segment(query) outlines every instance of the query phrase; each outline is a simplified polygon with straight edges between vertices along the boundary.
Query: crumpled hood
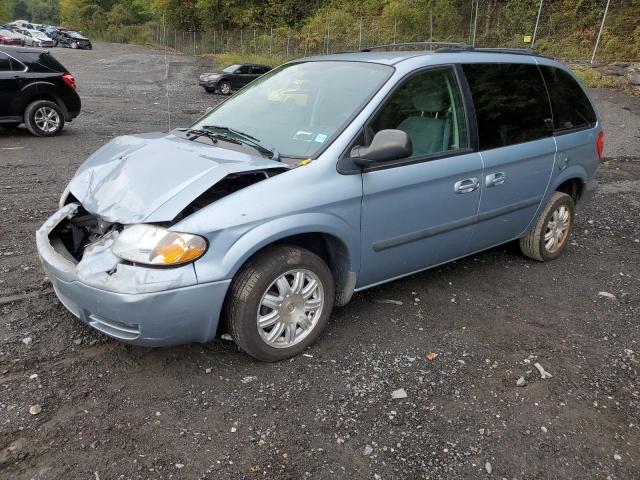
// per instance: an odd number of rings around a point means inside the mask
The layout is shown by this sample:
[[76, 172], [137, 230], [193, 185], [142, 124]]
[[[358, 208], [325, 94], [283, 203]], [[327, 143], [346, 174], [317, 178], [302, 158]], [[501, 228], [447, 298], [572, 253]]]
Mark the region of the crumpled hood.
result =
[[126, 224], [146, 222], [162, 222], [171, 220], [202, 193], [229, 174], [247, 171], [286, 167], [282, 163], [247, 154], [177, 137], [173, 134], [152, 133], [148, 134], [122, 136], [114, 139], [99, 149], [82, 164], [69, 184], [69, 190], [86, 210], [108, 221]]

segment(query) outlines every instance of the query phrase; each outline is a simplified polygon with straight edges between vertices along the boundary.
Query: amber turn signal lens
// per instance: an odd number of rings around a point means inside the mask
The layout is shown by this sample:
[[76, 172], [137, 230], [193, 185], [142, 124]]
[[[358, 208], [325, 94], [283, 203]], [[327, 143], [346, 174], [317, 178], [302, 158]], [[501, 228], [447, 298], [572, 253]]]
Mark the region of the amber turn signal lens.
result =
[[155, 253], [154, 259], [157, 258], [167, 265], [186, 263], [196, 259], [204, 253], [204, 246], [193, 246], [179, 239], [174, 243], [157, 248], [154, 253]]

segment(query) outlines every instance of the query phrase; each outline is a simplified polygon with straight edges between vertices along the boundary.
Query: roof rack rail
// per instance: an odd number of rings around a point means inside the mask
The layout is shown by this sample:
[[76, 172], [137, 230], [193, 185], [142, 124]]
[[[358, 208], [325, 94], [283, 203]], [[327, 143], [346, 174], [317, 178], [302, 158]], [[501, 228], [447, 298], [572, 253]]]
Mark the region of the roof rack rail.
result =
[[360, 50], [362, 52], [370, 52], [374, 50], [382, 49], [387, 48], [394, 48], [410, 46], [415, 46], [434, 47], [456, 49], [471, 49], [472, 47], [464, 43], [450, 42], [433, 42], [426, 41], [422, 42], [413, 42], [397, 43], [378, 45], [370, 47], [365, 48]]
[[503, 53], [523, 55], [539, 55], [534, 49], [530, 48], [506, 48], [496, 47], [494, 48], [484, 47], [482, 48], [472, 48], [472, 50], [477, 52], [498, 53]]
[[362, 49], [361, 52], [369, 52], [380, 49], [389, 48], [396, 48], [409, 46], [438, 47], [435, 51], [443, 53], [464, 51], [475, 52], [498, 53], [525, 55], [531, 55], [542, 56], [533, 49], [529, 48], [496, 48], [482, 47], [478, 48], [468, 44], [452, 42], [416, 42], [398, 43], [379, 45]]

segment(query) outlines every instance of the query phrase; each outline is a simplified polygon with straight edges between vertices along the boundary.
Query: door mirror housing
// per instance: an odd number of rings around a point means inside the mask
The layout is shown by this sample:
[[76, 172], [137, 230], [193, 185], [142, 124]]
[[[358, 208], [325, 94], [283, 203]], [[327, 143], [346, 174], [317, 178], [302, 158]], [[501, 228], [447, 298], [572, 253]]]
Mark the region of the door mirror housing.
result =
[[358, 166], [362, 168], [372, 164], [373, 163], [389, 161], [407, 158], [412, 155], [412, 144], [410, 138], [405, 131], [394, 129], [386, 129], [376, 133], [369, 147], [357, 146], [352, 149], [350, 155], [353, 162]]

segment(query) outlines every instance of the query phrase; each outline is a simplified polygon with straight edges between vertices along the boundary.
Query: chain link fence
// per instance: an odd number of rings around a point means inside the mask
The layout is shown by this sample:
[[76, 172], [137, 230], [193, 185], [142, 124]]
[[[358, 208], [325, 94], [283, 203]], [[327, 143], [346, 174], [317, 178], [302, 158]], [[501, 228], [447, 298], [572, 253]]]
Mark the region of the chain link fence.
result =
[[[312, 55], [359, 50], [377, 45], [428, 41], [441, 42], [459, 42], [480, 47], [534, 48], [540, 52], [563, 60], [578, 62], [613, 61], [629, 62], [640, 61], [640, 23], [636, 17], [625, 15], [628, 2], [621, 0], [587, 0], [579, 2], [568, 2], [564, 0], [532, 0], [525, 2], [509, 2], [505, 7], [496, 0], [471, 0], [465, 13], [433, 10], [425, 17], [406, 12], [396, 16], [355, 17], [347, 13], [333, 11], [324, 18], [317, 14], [308, 25], [298, 29], [279, 27], [246, 28], [238, 30], [194, 31], [178, 31], [161, 24], [124, 27], [111, 32], [101, 32], [96, 36], [107, 41], [153, 44], [188, 54], [237, 54], [242, 56], [270, 57], [277, 61]], [[573, 5], [571, 11], [567, 11], [567, 5]]]

